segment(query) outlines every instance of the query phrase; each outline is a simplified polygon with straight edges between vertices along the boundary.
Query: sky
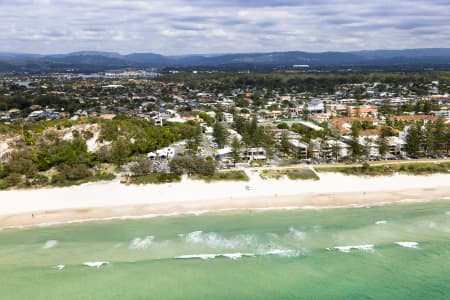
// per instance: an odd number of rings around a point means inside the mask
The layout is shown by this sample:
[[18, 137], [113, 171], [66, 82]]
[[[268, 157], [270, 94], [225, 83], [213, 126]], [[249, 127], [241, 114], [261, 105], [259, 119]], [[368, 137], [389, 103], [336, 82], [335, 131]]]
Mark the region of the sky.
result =
[[450, 47], [450, 0], [333, 0], [179, 0], [0, 0], [0, 52], [15, 52], [48, 54], [87, 50], [119, 52], [123, 54], [137, 52], [151, 52], [167, 55], [287, 51], [295, 50], [312, 52], [443, 47]]

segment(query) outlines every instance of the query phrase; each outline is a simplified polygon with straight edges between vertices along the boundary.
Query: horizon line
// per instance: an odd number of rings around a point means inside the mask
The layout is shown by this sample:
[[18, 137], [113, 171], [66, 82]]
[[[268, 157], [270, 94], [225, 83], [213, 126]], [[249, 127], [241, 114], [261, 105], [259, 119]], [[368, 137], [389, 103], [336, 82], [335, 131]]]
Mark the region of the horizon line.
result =
[[327, 50], [317, 51], [295, 50], [283, 50], [267, 51], [245, 52], [234, 52], [212, 53], [197, 53], [175, 54], [164, 54], [148, 51], [150, 52], [143, 51], [131, 52], [125, 53], [112, 50], [77, 50], [68, 52], [54, 53], [15, 52], [13, 51], [0, 51], [0, 54], [29, 55], [51, 56], [54, 55], [67, 55], [81, 53], [85, 52], [102, 53], [115, 54], [123, 56], [134, 54], [153, 54], [168, 57], [191, 56], [217, 56], [226, 55], [249, 54], [265, 54], [278, 53], [299, 52], [319, 54], [326, 53], [352, 53], [372, 51], [397, 51], [420, 50], [450, 50], [450, 47], [421, 47], [419, 48], [391, 48], [393, 49], [385, 48], [372, 49], [350, 50]]

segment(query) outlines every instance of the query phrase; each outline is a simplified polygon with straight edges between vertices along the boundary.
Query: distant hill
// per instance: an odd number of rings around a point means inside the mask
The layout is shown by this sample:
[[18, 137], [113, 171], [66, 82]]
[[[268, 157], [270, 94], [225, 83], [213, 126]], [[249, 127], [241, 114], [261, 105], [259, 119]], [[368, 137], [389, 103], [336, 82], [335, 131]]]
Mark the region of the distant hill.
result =
[[313, 67], [368, 66], [408, 66], [427, 65], [450, 66], [450, 48], [431, 48], [429, 49], [380, 50], [344, 52], [327, 52], [317, 53], [297, 51], [264, 53], [246, 53], [211, 55], [197, 55], [167, 56], [151, 53], [135, 53], [124, 55], [112, 52], [83, 51], [66, 54], [43, 55], [14, 53], [0, 53], [0, 72], [11, 71], [25, 71], [34, 72], [63, 71], [67, 69], [73, 69], [80, 72], [90, 70], [100, 71], [115, 68], [124, 68], [129, 67], [144, 68], [157, 67], [155, 68], [174, 67], [221, 67], [226, 66], [283, 67], [295, 65], [309, 65]]

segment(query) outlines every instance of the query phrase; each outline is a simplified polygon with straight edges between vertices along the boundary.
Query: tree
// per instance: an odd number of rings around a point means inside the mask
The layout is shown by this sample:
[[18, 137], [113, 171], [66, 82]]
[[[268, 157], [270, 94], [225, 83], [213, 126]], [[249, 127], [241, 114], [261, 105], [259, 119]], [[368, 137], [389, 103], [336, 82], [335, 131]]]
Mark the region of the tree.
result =
[[115, 143], [113, 143], [110, 154], [110, 158], [111, 162], [119, 166], [123, 165], [127, 160], [130, 154], [130, 143], [128, 142], [123, 138], [119, 138]]
[[417, 124], [417, 125], [409, 127], [405, 140], [406, 144], [405, 145], [405, 150], [409, 155], [416, 156], [418, 155], [421, 149], [421, 139], [422, 141], [421, 132], [421, 128], [419, 124]]
[[228, 136], [228, 132], [224, 126], [219, 122], [217, 122], [214, 124], [213, 131], [213, 136], [215, 139], [216, 143], [217, 143], [219, 148], [224, 148], [224, 147], [226, 144]]
[[194, 175], [209, 176], [213, 176], [215, 172], [215, 162], [212, 160], [197, 158], [179, 157], [181, 158], [176, 158], [172, 159], [169, 163], [170, 170], [174, 173], [179, 175], [183, 174]]
[[338, 160], [340, 154], [341, 148], [338, 142], [339, 141], [333, 141], [332, 144], [331, 149], [333, 158], [336, 160]]
[[382, 127], [379, 139], [378, 138], [379, 148], [379, 154], [383, 156], [389, 152], [389, 145], [387, 137], [393, 135], [392, 130], [390, 127], [384, 126], [386, 127]]
[[266, 150], [266, 154], [267, 158], [272, 158], [273, 156], [274, 151], [275, 141], [273, 137], [270, 132], [266, 131], [267, 130], [263, 127], [259, 127], [256, 134], [257, 137], [260, 137], [260, 140], [257, 146], [261, 146]]
[[322, 137], [324, 138], [320, 138], [320, 150], [319, 155], [323, 160], [327, 159], [328, 153], [328, 140], [327, 136]]
[[199, 112], [199, 117], [203, 119], [208, 126], [212, 126], [214, 121], [215, 120], [211, 117], [205, 112]]
[[140, 176], [148, 174], [152, 172], [153, 170], [152, 164], [148, 159], [144, 158], [140, 158], [137, 162], [130, 167], [130, 171], [136, 176]]
[[386, 136], [380, 135], [379, 140], [378, 138], [379, 148], [379, 152], [381, 156], [383, 156], [388, 153], [389, 149], [389, 145]]
[[431, 102], [429, 101], [425, 101], [423, 108], [424, 115], [425, 114], [429, 114], [431, 112], [432, 108]]
[[370, 156], [371, 146], [372, 142], [370, 138], [366, 136], [367, 137], [363, 138], [363, 144], [361, 148], [361, 153], [364, 157], [368, 158]]
[[232, 151], [232, 156], [235, 164], [237, 162], [240, 160], [240, 156], [241, 144], [237, 137], [235, 136], [232, 141], [231, 145]]
[[304, 121], [305, 120], [309, 120], [310, 115], [309, 106], [308, 108], [308, 103], [305, 102], [302, 113]]
[[435, 153], [435, 147], [436, 143], [435, 142], [435, 135], [433, 131], [433, 124], [429, 123], [425, 125], [424, 130], [422, 130], [421, 135], [422, 147], [426, 155], [432, 154]]
[[434, 124], [433, 128], [434, 136], [434, 148], [436, 152], [440, 153], [447, 150], [446, 144], [450, 143], [449, 142], [448, 136], [449, 132], [449, 126], [446, 126], [443, 118], [439, 118]]
[[361, 146], [359, 142], [359, 138], [360, 126], [358, 122], [354, 122], [352, 123], [351, 132], [351, 138], [352, 136], [351, 145], [352, 155], [353, 159], [354, 159], [358, 158], [361, 154]]
[[289, 157], [292, 151], [292, 146], [289, 140], [289, 135], [287, 131], [283, 131], [282, 134], [280, 143], [279, 148], [280, 152], [285, 155], [283, 156]]

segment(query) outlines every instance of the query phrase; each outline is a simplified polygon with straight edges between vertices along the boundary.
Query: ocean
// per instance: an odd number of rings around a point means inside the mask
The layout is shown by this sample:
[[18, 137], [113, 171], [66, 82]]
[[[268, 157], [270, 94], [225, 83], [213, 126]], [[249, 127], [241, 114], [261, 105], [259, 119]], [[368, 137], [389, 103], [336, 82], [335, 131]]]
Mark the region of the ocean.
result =
[[11, 229], [0, 231], [0, 299], [276, 299], [450, 299], [450, 202], [436, 202], [375, 207], [313, 210], [250, 211], [192, 216], [163, 217], [147, 219], [76, 224], [24, 229]]

